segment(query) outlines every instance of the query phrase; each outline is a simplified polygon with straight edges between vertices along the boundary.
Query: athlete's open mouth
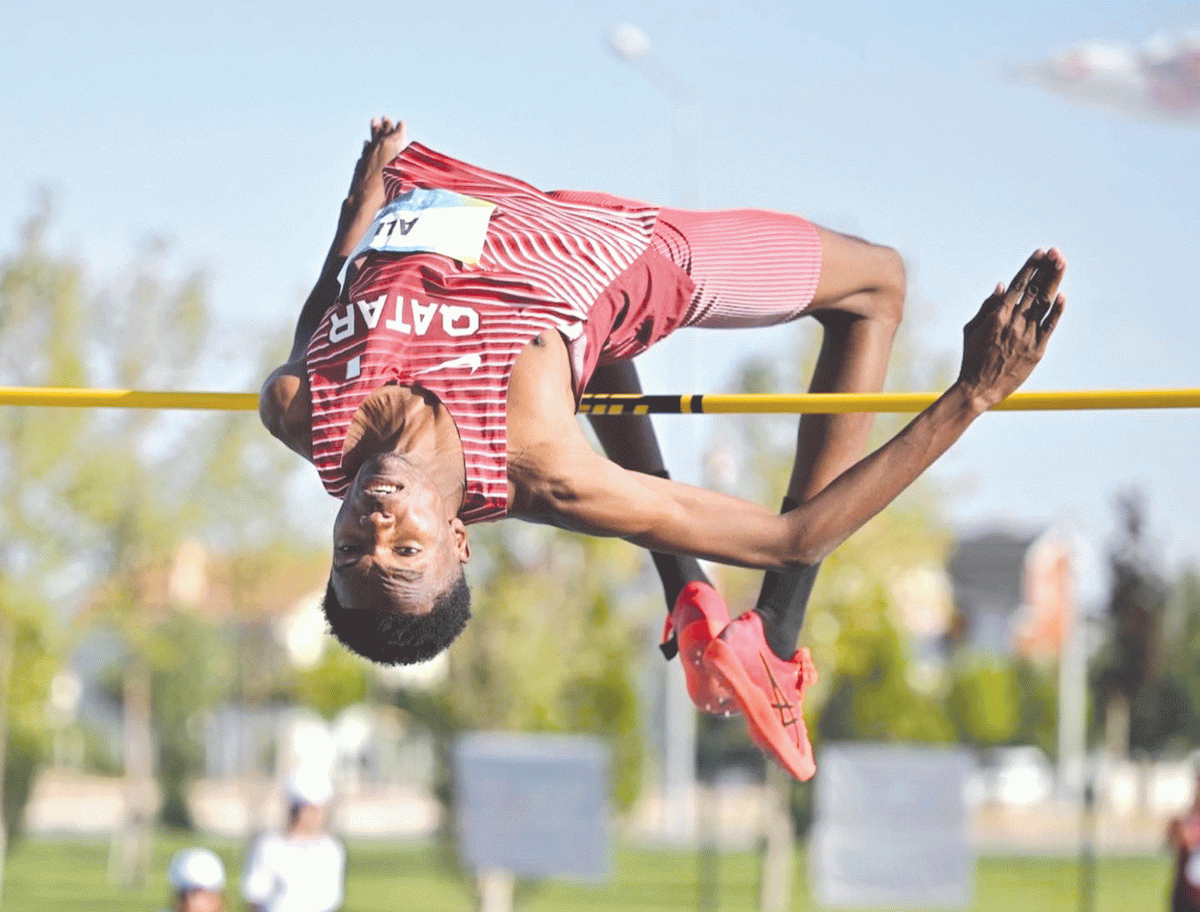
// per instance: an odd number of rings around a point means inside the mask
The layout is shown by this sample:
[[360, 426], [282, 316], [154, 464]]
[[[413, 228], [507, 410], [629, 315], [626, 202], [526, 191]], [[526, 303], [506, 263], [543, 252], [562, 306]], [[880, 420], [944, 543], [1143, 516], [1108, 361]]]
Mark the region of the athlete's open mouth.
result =
[[395, 484], [376, 484], [364, 489], [366, 494], [378, 497], [386, 496], [397, 493], [402, 487]]

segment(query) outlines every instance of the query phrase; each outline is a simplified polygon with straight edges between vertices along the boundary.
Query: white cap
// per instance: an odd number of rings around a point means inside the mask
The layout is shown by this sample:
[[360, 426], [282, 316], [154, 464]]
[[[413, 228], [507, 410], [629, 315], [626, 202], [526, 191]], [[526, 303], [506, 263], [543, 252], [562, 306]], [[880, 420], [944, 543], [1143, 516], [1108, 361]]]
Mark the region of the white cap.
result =
[[223, 865], [218, 856], [209, 850], [201, 848], [190, 848], [179, 851], [173, 856], [168, 872], [168, 880], [176, 892], [197, 889], [216, 891], [223, 890], [225, 885], [225, 873]]
[[286, 782], [284, 789], [285, 795], [291, 803], [321, 806], [327, 804], [332, 796], [332, 783], [328, 774], [324, 770], [303, 767], [293, 772]]

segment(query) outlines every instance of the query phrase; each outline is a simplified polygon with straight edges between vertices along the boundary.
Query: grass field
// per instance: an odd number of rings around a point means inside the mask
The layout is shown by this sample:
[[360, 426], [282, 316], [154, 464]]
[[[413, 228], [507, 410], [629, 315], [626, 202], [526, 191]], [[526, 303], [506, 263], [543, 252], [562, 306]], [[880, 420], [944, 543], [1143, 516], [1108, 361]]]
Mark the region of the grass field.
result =
[[[523, 886], [518, 894], [517, 912], [623, 912], [695, 909], [707, 912], [750, 912], [757, 909], [757, 861], [750, 853], [723, 853], [703, 893], [697, 855], [625, 846], [617, 852], [612, 881], [600, 887], [547, 884]], [[162, 874], [173, 851], [197, 841], [187, 836], [168, 835], [157, 840], [154, 876], [144, 889], [125, 892], [106, 881], [107, 842], [23, 841], [8, 859], [3, 898], [4, 912], [108, 912], [163, 909], [169, 894]], [[390, 912], [402, 910], [472, 912], [472, 896], [434, 847], [356, 844], [349, 846], [345, 912]], [[1074, 863], [1062, 859], [980, 859], [974, 909], [978, 912], [1050, 912], [1079, 909], [1078, 880]], [[1096, 912], [1120, 912], [1165, 909], [1170, 873], [1167, 858], [1100, 860], [1096, 876]], [[209, 843], [227, 863], [231, 912], [242, 908], [236, 894], [242, 858], [240, 843]], [[798, 856], [794, 910], [815, 909], [804, 883], [804, 860]]]

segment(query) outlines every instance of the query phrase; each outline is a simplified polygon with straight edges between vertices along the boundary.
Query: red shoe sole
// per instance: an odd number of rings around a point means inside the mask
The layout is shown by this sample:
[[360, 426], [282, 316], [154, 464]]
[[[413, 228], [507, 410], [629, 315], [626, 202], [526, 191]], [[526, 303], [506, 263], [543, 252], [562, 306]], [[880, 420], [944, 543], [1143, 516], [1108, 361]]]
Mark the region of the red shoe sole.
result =
[[[763, 672], [772, 691], [772, 696], [753, 679], [736, 652], [724, 639], [717, 638], [711, 642], [704, 654], [704, 660], [725, 682], [746, 719], [748, 732], [757, 746], [778, 761], [796, 779], [806, 781], [815, 774], [815, 765], [799, 699], [791, 706], [776, 680], [767, 659], [759, 652]], [[804, 689], [816, 676], [805, 656], [800, 659], [800, 673], [806, 677], [801, 681], [798, 696], [802, 698]]]
[[700, 582], [693, 582], [684, 587], [678, 596], [668, 624], [668, 630], [674, 627], [682, 667], [689, 696], [697, 708], [712, 715], [727, 716], [739, 711], [737, 703], [721, 676], [715, 674], [705, 661], [705, 651], [729, 622], [728, 610], [722, 598], [710, 585]]

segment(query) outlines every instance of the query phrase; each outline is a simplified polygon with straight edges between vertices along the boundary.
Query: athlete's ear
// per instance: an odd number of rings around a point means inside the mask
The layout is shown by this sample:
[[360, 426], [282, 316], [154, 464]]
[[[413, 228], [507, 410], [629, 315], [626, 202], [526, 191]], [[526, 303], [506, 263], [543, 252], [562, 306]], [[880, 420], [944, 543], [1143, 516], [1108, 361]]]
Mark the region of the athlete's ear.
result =
[[466, 564], [470, 559], [471, 553], [468, 533], [465, 525], [459, 517], [455, 516], [450, 520], [451, 528], [451, 533], [454, 539], [454, 552], [462, 564]]

